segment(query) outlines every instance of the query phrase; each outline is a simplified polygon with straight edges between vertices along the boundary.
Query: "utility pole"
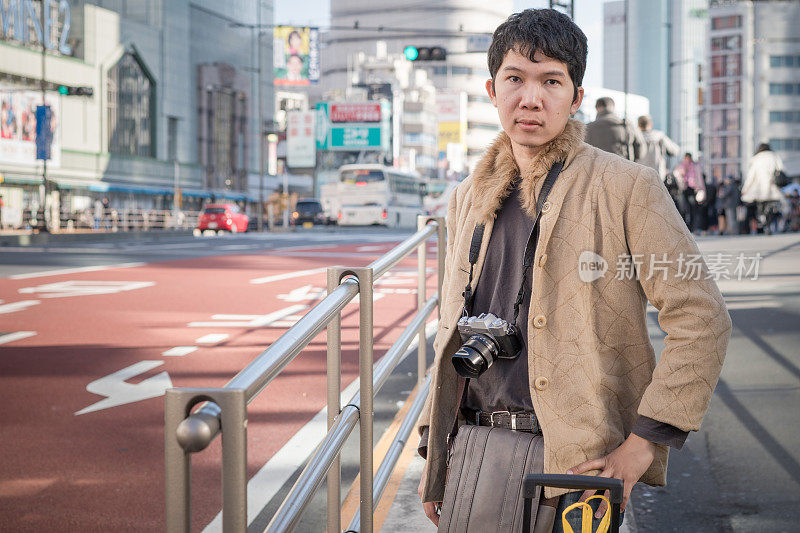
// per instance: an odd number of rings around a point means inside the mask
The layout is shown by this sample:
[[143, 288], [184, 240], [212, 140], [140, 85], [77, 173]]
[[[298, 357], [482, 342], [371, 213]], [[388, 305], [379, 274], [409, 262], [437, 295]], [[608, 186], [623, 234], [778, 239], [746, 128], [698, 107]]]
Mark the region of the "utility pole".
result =
[[[46, 69], [45, 65], [46, 61], [45, 32], [45, 0], [41, 0], [40, 5], [41, 32], [41, 76], [40, 85], [42, 102], [42, 106], [46, 106]], [[48, 220], [52, 225], [52, 220], [49, 220], [48, 211], [48, 201], [51, 193], [47, 175], [47, 158], [42, 158], [43, 164], [43, 168], [42, 173], [44, 190], [43, 209], [44, 228], [49, 232]]]
[[257, 15], [257, 59], [258, 63], [257, 70], [257, 89], [256, 93], [258, 98], [257, 107], [258, 134], [257, 135], [259, 147], [259, 192], [258, 215], [258, 223], [257, 227], [259, 232], [263, 231], [264, 205], [264, 132], [262, 114], [262, 70], [263, 72], [262, 64], [261, 37], [262, 33], [261, 22], [261, 15], [262, 7], [261, 0], [258, 0], [257, 5], [258, 12]]
[[624, 64], [623, 68], [624, 106], [623, 116], [624, 120], [627, 120], [628, 114], [628, 98], [629, 86], [628, 87], [629, 52], [629, 0], [624, 0]]

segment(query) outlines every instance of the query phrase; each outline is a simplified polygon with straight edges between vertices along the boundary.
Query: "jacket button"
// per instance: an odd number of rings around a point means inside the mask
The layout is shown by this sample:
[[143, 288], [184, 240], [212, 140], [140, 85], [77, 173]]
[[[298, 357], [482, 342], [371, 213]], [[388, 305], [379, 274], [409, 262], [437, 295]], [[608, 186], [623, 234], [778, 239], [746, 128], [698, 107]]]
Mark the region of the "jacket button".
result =
[[540, 391], [544, 391], [548, 386], [549, 384], [549, 380], [545, 377], [538, 377], [535, 381], [535, 388]]
[[552, 209], [552, 205], [550, 201], [545, 201], [542, 208], [542, 214], [546, 214]]
[[548, 259], [548, 255], [547, 254], [543, 254], [540, 258], [539, 263], [540, 267], [543, 267], [546, 263]]
[[539, 315], [534, 318], [534, 326], [538, 329], [544, 328], [546, 325], [546, 320], [545, 316], [541, 315]]

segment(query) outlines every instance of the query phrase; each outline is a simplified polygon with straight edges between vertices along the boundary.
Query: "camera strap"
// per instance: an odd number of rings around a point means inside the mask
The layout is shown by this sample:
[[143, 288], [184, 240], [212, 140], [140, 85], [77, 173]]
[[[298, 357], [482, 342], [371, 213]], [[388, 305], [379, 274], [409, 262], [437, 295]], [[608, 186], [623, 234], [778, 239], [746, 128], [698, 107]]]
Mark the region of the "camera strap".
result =
[[[539, 232], [539, 220], [544, 203], [564, 165], [564, 161], [558, 161], [552, 165], [542, 186], [537, 203], [533, 226], [527, 242], [523, 257], [523, 277], [514, 306], [514, 315], [512, 324], [516, 325], [520, 306], [524, 297], [524, 288], [528, 267], [532, 266]], [[470, 246], [469, 255], [470, 269], [468, 282], [463, 293], [465, 302], [464, 308], [468, 316], [472, 316], [472, 308], [474, 296], [472, 289], [473, 269], [477, 262], [485, 228], [484, 224], [477, 224], [474, 229]]]

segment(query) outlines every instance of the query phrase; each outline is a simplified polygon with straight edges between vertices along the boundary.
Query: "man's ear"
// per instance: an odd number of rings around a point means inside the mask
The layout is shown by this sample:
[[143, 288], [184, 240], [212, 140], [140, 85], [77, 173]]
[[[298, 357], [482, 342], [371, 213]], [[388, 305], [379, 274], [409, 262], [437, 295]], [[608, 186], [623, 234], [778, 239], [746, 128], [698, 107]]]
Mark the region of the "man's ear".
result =
[[492, 103], [495, 107], [497, 106], [496, 101], [496, 96], [494, 88], [494, 79], [488, 79], [485, 84], [486, 91]]
[[578, 87], [576, 96], [570, 108], [570, 113], [573, 115], [578, 111], [581, 106], [584, 94], [584, 90], [582, 87]]

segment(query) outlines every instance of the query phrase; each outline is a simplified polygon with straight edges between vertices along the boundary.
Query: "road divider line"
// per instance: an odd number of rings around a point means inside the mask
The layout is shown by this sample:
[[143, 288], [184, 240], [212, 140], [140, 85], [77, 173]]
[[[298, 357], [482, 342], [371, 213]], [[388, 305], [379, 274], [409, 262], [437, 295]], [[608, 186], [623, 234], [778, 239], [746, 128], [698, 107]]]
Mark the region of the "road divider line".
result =
[[0, 314], [5, 314], [20, 311], [39, 304], [42, 302], [39, 300], [23, 300], [21, 301], [8, 303], [6, 304], [0, 305]]
[[111, 265], [99, 265], [84, 267], [61, 269], [39, 272], [20, 274], [9, 276], [9, 279], [17, 280], [60, 275], [99, 271], [122, 268], [132, 268], [146, 265], [148, 263], [140, 262], [132, 262], [128, 263], [124, 263]]
[[174, 347], [167, 350], [161, 354], [162, 356], [181, 357], [192, 353], [199, 348], [196, 346], [177, 346], [179, 347]]
[[310, 275], [323, 272], [327, 269], [324, 268], [313, 269], [293, 272], [258, 278], [250, 280], [250, 284], [264, 284], [272, 282]]
[[5, 344], [26, 338], [36, 335], [36, 332], [30, 331], [21, 331], [0, 335], [0, 345]]
[[[325, 407], [287, 441], [287, 443], [249, 480], [247, 488], [247, 520], [250, 525], [262, 510], [292, 476], [308, 459], [327, 433], [327, 408]], [[341, 394], [341, 403], [345, 405], [358, 390], [359, 380], [355, 379]], [[220, 511], [202, 532], [222, 532], [222, 516]], [[426, 325], [426, 336], [429, 340], [436, 332], [439, 320], [434, 320]], [[415, 337], [400, 360], [402, 361], [416, 349], [419, 337]]]
[[195, 343], [200, 344], [216, 344], [221, 342], [227, 339], [230, 335], [221, 333], [219, 334], [208, 334], [199, 338], [195, 340]]
[[[308, 305], [293, 305], [275, 312], [264, 315], [212, 315], [212, 321], [200, 322], [190, 322], [187, 327], [208, 327], [212, 328], [221, 327], [254, 328], [269, 326], [273, 326], [278, 321], [308, 308]], [[235, 317], [238, 319], [232, 319], [229, 317]], [[248, 318], [241, 319], [243, 316]]]

